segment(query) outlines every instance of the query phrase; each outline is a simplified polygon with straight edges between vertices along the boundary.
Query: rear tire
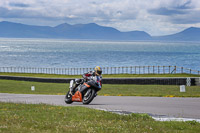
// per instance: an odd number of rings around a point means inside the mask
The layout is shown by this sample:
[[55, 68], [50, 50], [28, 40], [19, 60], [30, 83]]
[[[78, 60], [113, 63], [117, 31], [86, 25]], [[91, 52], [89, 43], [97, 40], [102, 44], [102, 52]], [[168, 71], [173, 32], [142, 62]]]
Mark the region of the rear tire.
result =
[[72, 98], [72, 94], [71, 96], [70, 92], [69, 90], [65, 97], [65, 102], [66, 104], [70, 104], [73, 103]]
[[[84, 104], [88, 104], [94, 99], [96, 92], [94, 89], [88, 89], [85, 94], [84, 94], [82, 103]], [[87, 92], [90, 91], [90, 92], [88, 95]], [[87, 97], [86, 95], [87, 93]]]

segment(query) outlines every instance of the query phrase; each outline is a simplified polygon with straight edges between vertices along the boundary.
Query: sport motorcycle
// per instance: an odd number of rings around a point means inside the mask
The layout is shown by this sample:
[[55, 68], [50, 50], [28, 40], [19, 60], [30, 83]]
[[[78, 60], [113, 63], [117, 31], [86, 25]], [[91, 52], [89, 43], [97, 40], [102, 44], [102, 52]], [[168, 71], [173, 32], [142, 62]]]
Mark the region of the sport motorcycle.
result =
[[68, 104], [70, 104], [74, 102], [82, 102], [84, 104], [89, 104], [97, 95], [97, 93], [100, 89], [101, 91], [102, 86], [101, 81], [101, 77], [97, 76], [91, 76], [86, 79], [78, 79], [72, 80], [70, 81], [69, 90], [66, 95], [65, 98], [65, 102]]

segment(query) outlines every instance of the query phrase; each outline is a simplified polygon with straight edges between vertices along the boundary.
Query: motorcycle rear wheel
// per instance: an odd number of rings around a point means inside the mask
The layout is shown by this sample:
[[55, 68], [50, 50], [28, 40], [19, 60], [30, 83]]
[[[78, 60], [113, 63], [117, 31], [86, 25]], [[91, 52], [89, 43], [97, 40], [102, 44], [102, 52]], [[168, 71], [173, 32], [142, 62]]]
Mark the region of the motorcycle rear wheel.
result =
[[[84, 94], [82, 103], [84, 104], [88, 104], [94, 99], [96, 92], [94, 89], [88, 89], [85, 94]], [[88, 94], [87, 95], [87, 93], [88, 93]]]
[[70, 104], [73, 103], [72, 98], [72, 94], [71, 96], [70, 92], [69, 90], [65, 97], [65, 102], [66, 104]]

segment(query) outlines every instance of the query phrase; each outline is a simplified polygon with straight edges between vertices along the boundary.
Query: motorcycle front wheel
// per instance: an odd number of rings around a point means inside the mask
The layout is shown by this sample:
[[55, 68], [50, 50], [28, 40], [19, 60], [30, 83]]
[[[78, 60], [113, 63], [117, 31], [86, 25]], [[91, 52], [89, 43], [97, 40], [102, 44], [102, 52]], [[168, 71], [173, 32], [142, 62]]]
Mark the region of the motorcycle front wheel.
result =
[[73, 102], [72, 99], [72, 94], [71, 96], [70, 92], [69, 90], [65, 97], [65, 103], [67, 104], [71, 104]]
[[93, 89], [88, 89], [85, 94], [84, 94], [82, 103], [84, 104], [88, 104], [94, 99], [96, 91]]

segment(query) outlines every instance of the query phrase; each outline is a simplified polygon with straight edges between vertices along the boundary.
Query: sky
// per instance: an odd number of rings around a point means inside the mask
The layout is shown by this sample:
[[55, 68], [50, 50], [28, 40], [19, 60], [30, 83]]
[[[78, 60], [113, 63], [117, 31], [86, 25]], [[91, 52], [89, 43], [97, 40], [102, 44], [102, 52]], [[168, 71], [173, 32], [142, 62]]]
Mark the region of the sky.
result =
[[190, 27], [200, 27], [200, 0], [0, 0], [0, 21], [7, 21], [20, 23], [32, 25], [49, 26], [54, 26], [58, 25], [62, 23], [74, 24], [78, 24], [95, 23], [99, 25], [112, 27], [117, 29], [121, 31], [132, 31], [137, 30], [146, 32], [153, 36], [166, 35], [176, 33]]

